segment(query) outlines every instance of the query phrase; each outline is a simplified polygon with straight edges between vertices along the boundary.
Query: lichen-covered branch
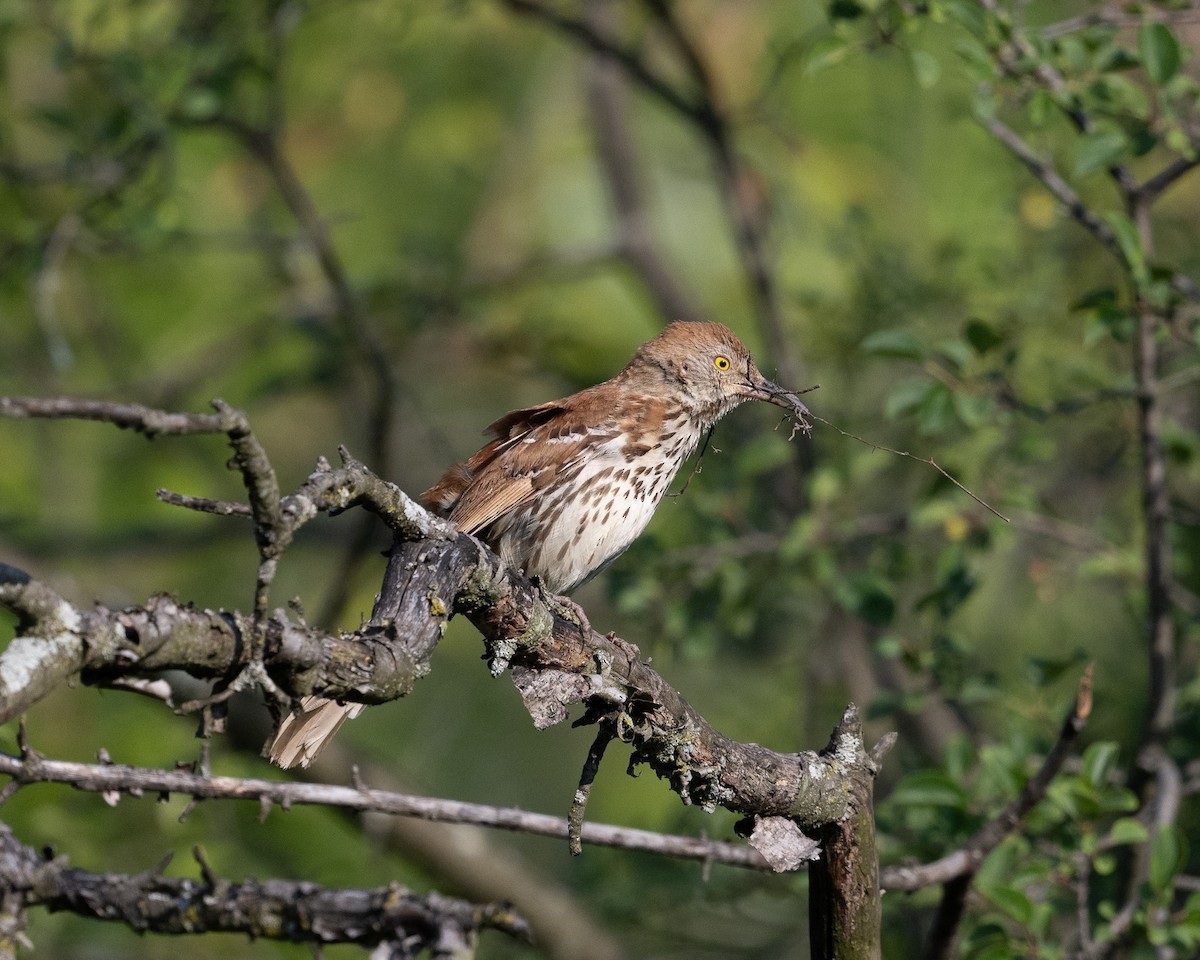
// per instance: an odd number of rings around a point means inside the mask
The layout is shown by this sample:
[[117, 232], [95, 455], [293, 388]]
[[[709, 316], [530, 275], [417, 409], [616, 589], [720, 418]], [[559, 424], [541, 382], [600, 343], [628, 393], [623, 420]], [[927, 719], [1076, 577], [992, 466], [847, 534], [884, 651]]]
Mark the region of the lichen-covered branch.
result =
[[217, 932], [243, 933], [252, 937], [315, 944], [345, 943], [372, 946], [386, 944], [392, 947], [389, 957], [411, 957], [426, 949], [434, 957], [461, 957], [463, 948], [472, 946], [481, 930], [496, 929], [521, 939], [529, 939], [526, 923], [505, 904], [479, 905], [434, 894], [416, 895], [396, 885], [377, 888], [326, 888], [308, 881], [250, 880], [238, 883], [214, 876], [197, 850], [201, 878], [164, 877], [161, 867], [138, 874], [97, 873], [70, 867], [63, 856], [48, 860], [18, 841], [7, 826], [0, 824], [0, 888], [20, 897], [22, 907], [41, 906], [52, 911], [68, 911], [85, 917], [122, 923], [136, 931], [178, 935]]
[[780, 754], [755, 744], [741, 744], [717, 732], [626, 641], [581, 628], [570, 609], [506, 566], [483, 543], [461, 534], [343, 453], [344, 467], [336, 470], [321, 464], [295, 495], [280, 497], [272, 511], [272, 549], [283, 549], [296, 529], [317, 513], [362, 504], [385, 518], [398, 535], [373, 620], [355, 633], [333, 634], [298, 623], [281, 610], [263, 619], [231, 611], [198, 610], [165, 596], [125, 610], [78, 609], [14, 568], [5, 568], [0, 580], [0, 602], [22, 616], [20, 634], [0, 658], [0, 718], [15, 717], [71, 675], [100, 683], [178, 668], [204, 678], [227, 678], [261, 661], [264, 677], [291, 696], [314, 695], [373, 704], [404, 696], [429, 668], [429, 659], [452, 612], [465, 613], [482, 632], [493, 672], [514, 668], [514, 678], [538, 727], [564, 720], [569, 704], [583, 703], [589, 721], [611, 714], [618, 737], [633, 746], [632, 764], [646, 764], [669, 782], [685, 803], [764, 816], [787, 815], [808, 826], [839, 820], [847, 811], [846, 763], [835, 753]]
[[[315, 696], [357, 703], [376, 703], [404, 696], [431, 667], [431, 659], [452, 614], [466, 615], [481, 632], [492, 673], [510, 672], [537, 727], [565, 720], [572, 704], [582, 705], [581, 723], [598, 723], [631, 748], [630, 768], [646, 764], [686, 802], [711, 810], [719, 806], [748, 815], [740, 828], [751, 844], [746, 864], [792, 871], [815, 857], [818, 845], [801, 831], [821, 830], [828, 849], [823, 871], [830, 896], [815, 899], [836, 944], [847, 938], [878, 943], [878, 891], [870, 793], [879, 755], [868, 755], [856, 709], [849, 707], [825, 750], [786, 754], [730, 739], [712, 727], [626, 640], [592, 631], [574, 606], [511, 569], [484, 544], [440, 519], [343, 452], [341, 468], [321, 461], [303, 485], [290, 496], [279, 492], [272, 467], [243, 418], [217, 404], [250, 494], [250, 509], [201, 498], [165, 495], [175, 503], [211, 513], [252, 517], [260, 559], [254, 611], [197, 610], [164, 595], [122, 610], [78, 608], [15, 568], [0, 568], [0, 603], [19, 613], [19, 635], [0, 658], [0, 717], [15, 716], [73, 675], [100, 685], [143, 683], [172, 668], [216, 681], [218, 696], [255, 683], [276, 696]], [[282, 610], [265, 610], [266, 588], [296, 531], [315, 516], [359, 505], [380, 516], [396, 535], [371, 621], [352, 634], [317, 630]], [[0, 757], [12, 779], [5, 792], [49, 778], [107, 792], [162, 791], [257, 798], [260, 803], [310, 802], [288, 792], [294, 789], [340, 790], [339, 804], [379, 810], [402, 800], [362, 788], [217, 782], [208, 772], [177, 771], [188, 783], [168, 785], [171, 774], [94, 765], [69, 772], [25, 749], [20, 757]], [[581, 806], [573, 829], [587, 841], [598, 832], [583, 821]], [[209, 709], [213, 697], [193, 705]]]

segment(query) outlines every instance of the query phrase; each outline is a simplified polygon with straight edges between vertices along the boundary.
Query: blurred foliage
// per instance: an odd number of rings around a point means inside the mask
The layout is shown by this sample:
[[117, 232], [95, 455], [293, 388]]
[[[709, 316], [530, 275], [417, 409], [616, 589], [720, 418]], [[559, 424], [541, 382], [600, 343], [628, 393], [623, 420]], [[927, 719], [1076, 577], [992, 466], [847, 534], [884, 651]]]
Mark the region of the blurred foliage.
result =
[[[595, 625], [632, 640], [723, 733], [790, 751], [822, 744], [849, 697], [866, 705], [873, 732], [902, 731], [879, 788], [883, 861], [934, 859], [959, 845], [1011, 799], [1050, 746], [1086, 661], [1098, 666], [1089, 744], [1016, 834], [986, 859], [959, 949], [964, 957], [1065, 956], [1076, 939], [1075, 878], [1091, 883], [1089, 935], [1104, 940], [1137, 850], [1150, 861], [1133, 928], [1135, 942], [1194, 954], [1200, 941], [1200, 895], [1181, 893], [1174, 879], [1200, 867], [1191, 799], [1172, 826], [1147, 825], [1132, 776], [1146, 711], [1145, 590], [1132, 348], [1138, 303], [1157, 311], [1176, 583], [1193, 599], [1200, 591], [1200, 454], [1196, 311], [1176, 280], [1200, 275], [1200, 177], [1184, 177], [1154, 205], [1154, 249], [1146, 248], [1106, 178], [1117, 162], [1145, 177], [1196, 152], [1197, 22], [1184, 3], [1100, 8], [1088, 3], [854, 0], [817, 4], [696, 0], [673, 8], [703, 58], [741, 160], [739, 188], [769, 220], [770, 260], [794, 367], [822, 424], [793, 440], [764, 409], [738, 410], [631, 551], [578, 597]], [[505, 410], [556, 397], [612, 375], [664, 322], [641, 277], [615, 251], [616, 222], [584, 93], [592, 64], [564, 35], [495, 1], [0, 0], [0, 392], [88, 395], [198, 411], [215, 395], [247, 409], [287, 488], [340, 443], [415, 494], [476, 445], [480, 429]], [[255, 553], [245, 526], [158, 505], [154, 488], [234, 499], [240, 492], [217, 439], [143, 440], [92, 424], [0, 422], [0, 553], [74, 599], [133, 604], [162, 589], [205, 606], [249, 606]], [[205, 803], [180, 826], [177, 809], [40, 788], [23, 791], [4, 811], [25, 843], [52, 844], [81, 867], [136, 871], [201, 841], [219, 873], [443, 888], [399, 852], [378, 850], [348, 822], [317, 810], [271, 814]], [[564, 812], [588, 734], [532, 731], [513, 690], [482, 671], [469, 629], [456, 625], [415, 694], [350, 724], [340, 737], [428, 793]], [[488, 856], [522, 856], [579, 897], [633, 956], [805, 957], [804, 878], [763, 878], [590, 849], [577, 863], [544, 841], [498, 838]], [[696, 303], [745, 337], [768, 373], [775, 363], [702, 137], [655, 98], [634, 92], [627, 105], [654, 243]], [[196, 757], [191, 723], [125, 693], [64, 690], [29, 713], [34, 746], [56, 756], [166, 765]], [[274, 601], [298, 595], [312, 617], [352, 627], [371, 610], [384, 534], [353, 555], [354, 519], [346, 516], [308, 529], [283, 562]], [[624, 778], [611, 758], [588, 812], [595, 820], [727, 837], [734, 820], [683, 808], [659, 783]], [[1111, 231], [1117, 255], [1105, 250], [984, 128], [997, 115], [1052, 163]], [[30, 933], [39, 950], [64, 958], [128, 955], [132, 934], [39, 914]], [[1195, 617], [1179, 616], [1179, 720], [1169, 753], [1185, 772], [1200, 764]], [[917, 956], [936, 898], [931, 892], [886, 898], [887, 957]], [[674, 50], [647, 2], [614, 5], [621, 42], [671, 64]], [[228, 942], [138, 941], [139, 956], [218, 956]], [[265, 775], [264, 763], [217, 740], [213, 760], [221, 773]], [[921, 460], [930, 457], [1012, 522], [1004, 522]], [[237, 944], [257, 956], [301, 956], [306, 950]], [[493, 937], [483, 956], [534, 955]], [[1015, 36], [1032, 44], [1002, 71]], [[1061, 90], [1037, 82], [1047, 67], [1064, 80]], [[1095, 118], [1081, 135], [1070, 111]]]

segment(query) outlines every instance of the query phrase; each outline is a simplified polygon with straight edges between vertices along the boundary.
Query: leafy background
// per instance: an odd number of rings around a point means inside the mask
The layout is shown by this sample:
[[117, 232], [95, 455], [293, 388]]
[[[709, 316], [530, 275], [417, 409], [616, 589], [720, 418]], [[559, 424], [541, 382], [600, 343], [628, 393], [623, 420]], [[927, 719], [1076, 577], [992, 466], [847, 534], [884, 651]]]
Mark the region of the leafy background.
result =
[[[632, 640], [720, 731], [786, 751], [821, 745], [851, 697], [866, 708], [871, 733], [902, 732], [878, 787], [883, 860], [929, 859], [954, 848], [1014, 793], [1054, 737], [1085, 663], [1096, 663], [1096, 706], [1082, 760], [1059, 779], [1026, 828], [987, 861], [963, 956], [1062, 955], [1073, 908], [1060, 885], [1077, 853], [1117, 830], [1112, 861], [1095, 861], [1097, 925], [1122, 844], [1146, 840], [1127, 781], [1147, 711], [1141, 503], [1132, 387], [1130, 286], [1105, 252], [979, 122], [999, 109], [983, 4], [695, 2], [674, 9], [706, 64], [741, 160], [734, 190], [767, 223], [785, 357], [752, 294], [709, 149], [693, 124], [636, 88], [623, 97], [654, 246], [700, 313], [733, 326], [769, 372], [788, 373], [827, 423], [794, 440], [769, 409], [741, 408], [719, 427], [701, 469], [608, 575], [577, 594], [593, 624]], [[0, 392], [91, 396], [197, 411], [217, 396], [247, 410], [287, 488], [341, 444], [414, 494], [475, 448], [482, 427], [503, 412], [609, 378], [669, 318], [614, 243], [619, 231], [587, 95], [596, 63], [554, 28], [503, 3], [0, 1]], [[0, 421], [0, 549], [72, 599], [122, 605], [164, 590], [204, 606], [249, 607], [256, 556], [246, 525], [164, 507], [154, 489], [236, 499], [240, 486], [217, 439], [144, 440], [92, 424]], [[103, 804], [97, 797], [46, 786], [21, 792], [3, 811], [26, 844], [51, 845], [81, 867], [139, 872], [175, 850], [172, 872], [194, 873], [193, 843], [226, 875], [307, 877], [326, 884], [402, 883], [454, 893], [446, 877], [333, 813], [203, 803], [181, 823], [182, 801]], [[470, 625], [455, 623], [414, 695], [350, 723], [338, 739], [418, 792], [564, 813], [589, 739], [581, 730], [533, 731], [510, 684], [487, 678]], [[804, 876], [768, 878], [592, 848], [576, 861], [552, 841], [488, 835], [480, 859], [519, 860], [571, 897], [625, 956], [806, 957]], [[1132, 25], [1078, 29], [1048, 51], [1105, 122], [1080, 138], [1043, 90], [1003, 102], [1026, 137], [1120, 233], [1123, 220], [1104, 170], [1119, 161], [1149, 173], [1171, 151], [1188, 155], [1196, 22], [1168, 26], [1134, 12]], [[198, 756], [193, 722], [122, 692], [64, 689], [28, 714], [33, 745], [52, 756], [164, 765]], [[273, 601], [296, 597], [319, 623], [353, 627], [370, 611], [387, 537], [349, 515], [310, 527], [284, 560]], [[1165, 339], [1163, 389], [1179, 584], [1200, 591], [1195, 316], [1179, 310]], [[305, 955], [306, 950], [214, 938], [177, 943], [40, 914], [29, 934], [44, 956]], [[628, 779], [611, 756], [589, 807], [593, 820], [727, 838], [734, 818], [687, 809], [651, 778]], [[1152, 895], [1174, 907], [1169, 923], [1147, 911], [1142, 933], [1185, 946], [1200, 934], [1200, 909], [1170, 898], [1175, 876], [1187, 873], [1197, 810], [1156, 839]], [[1155, 206], [1156, 261], [1196, 277], [1200, 178], [1184, 178]], [[1181, 769], [1196, 763], [1195, 619], [1181, 618], [1179, 720], [1170, 748]], [[254, 755], [264, 718], [247, 702], [232, 737], [211, 744], [217, 772], [282, 777]], [[886, 897], [887, 957], [916, 956], [936, 896]], [[607, 9], [620, 37], [680, 78], [649, 2]], [[940, 464], [1012, 522], [1003, 522], [927, 465], [864, 445], [833, 427]], [[1092, 10], [1092, 4], [1032, 2], [1021, 15], [1044, 25]], [[491, 937], [483, 956], [539, 955]]]

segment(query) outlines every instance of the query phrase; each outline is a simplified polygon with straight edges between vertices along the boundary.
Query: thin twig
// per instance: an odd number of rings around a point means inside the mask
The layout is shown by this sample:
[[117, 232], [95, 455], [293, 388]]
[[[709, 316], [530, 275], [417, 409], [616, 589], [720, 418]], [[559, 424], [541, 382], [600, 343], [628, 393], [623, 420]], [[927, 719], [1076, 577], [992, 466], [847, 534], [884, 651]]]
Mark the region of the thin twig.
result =
[[926, 458], [919, 457], [907, 451], [902, 451], [871, 441], [842, 429], [831, 422], [819, 416], [810, 413], [813, 419], [830, 427], [843, 436], [863, 444], [873, 449], [885, 452], [931, 466], [944, 477], [975, 501], [994, 515], [1008, 523], [1010, 519], [974, 493], [935, 461], [932, 457]]
[[1168, 188], [1186, 174], [1200, 165], [1200, 155], [1190, 157], [1178, 157], [1158, 172], [1147, 179], [1137, 190], [1137, 194], [1147, 202], [1153, 202]]
[[1038, 770], [1024, 785], [1012, 801], [972, 837], [964, 847], [936, 861], [918, 866], [889, 867], [881, 871], [880, 887], [889, 890], [915, 890], [932, 885], [949, 883], [957, 878], [974, 874], [987, 855], [1018, 826], [1029, 811], [1044, 797], [1051, 782], [1060, 770], [1092, 710], [1093, 666], [1089, 664], [1080, 680], [1074, 702], [1065, 717], [1057, 739]]
[[130, 404], [62, 397], [52, 398], [9, 396], [0, 396], [0, 416], [11, 418], [79, 419], [111, 423], [123, 429], [132, 429], [150, 438], [165, 435], [189, 435], [209, 433], [225, 433], [232, 427], [232, 421], [228, 410], [215, 414], [175, 413], [149, 408], [139, 404]]
[[593, 785], [605, 752], [615, 735], [611, 721], [606, 720], [599, 722], [596, 736], [588, 752], [574, 797], [568, 815], [568, 826], [569, 848], [572, 855], [578, 855], [582, 852], [581, 837], [585, 813]]
[[1072, 218], [1084, 227], [1124, 264], [1124, 258], [1114, 233], [1107, 223], [1095, 214], [1076, 192], [1049, 162], [1037, 156], [1025, 141], [1012, 129], [994, 115], [986, 115], [978, 118], [984, 127], [998, 140], [1007, 147], [1066, 209]]
[[[568, 838], [567, 819], [518, 809], [419, 796], [358, 786], [287, 782], [224, 776], [208, 776], [185, 770], [161, 770], [117, 764], [90, 764], [48, 759], [37, 756], [23, 758], [0, 752], [0, 774], [12, 777], [18, 784], [63, 783], [84, 791], [184, 795], [199, 799], [212, 799], [268, 801], [285, 809], [295, 805], [320, 805], [349, 810], [410, 817], [436, 822], [468, 824], [548, 837]], [[770, 869], [759, 853], [745, 845], [588, 822], [582, 826], [581, 839], [591, 845], [650, 852], [681, 859], [716, 863], [763, 871]]]
[[1131, 27], [1147, 22], [1157, 22], [1173, 25], [1194, 23], [1200, 20], [1200, 11], [1193, 8], [1170, 10], [1147, 5], [1139, 7], [1136, 13], [1128, 13], [1122, 10], [1106, 9], [1075, 16], [1040, 28], [1041, 36], [1048, 38], [1056, 38], [1094, 26]]
[[965, 911], [967, 897], [972, 884], [973, 874], [966, 874], [953, 878], [944, 885], [941, 899], [938, 905], [930, 931], [928, 944], [924, 954], [925, 960], [946, 960], [953, 956], [958, 934], [958, 929]]
[[600, 33], [589, 23], [560, 12], [534, 0], [501, 0], [513, 12], [541, 20], [576, 42], [620, 64], [641, 87], [655, 96], [672, 110], [696, 122], [702, 110], [697, 104], [683, 97], [669, 82], [658, 76], [638, 52], [621, 46], [619, 42]]
[[253, 513], [249, 505], [240, 502], [222, 501], [212, 499], [181, 494], [160, 487], [155, 493], [157, 499], [164, 503], [195, 511], [224, 516], [231, 516], [252, 517]]

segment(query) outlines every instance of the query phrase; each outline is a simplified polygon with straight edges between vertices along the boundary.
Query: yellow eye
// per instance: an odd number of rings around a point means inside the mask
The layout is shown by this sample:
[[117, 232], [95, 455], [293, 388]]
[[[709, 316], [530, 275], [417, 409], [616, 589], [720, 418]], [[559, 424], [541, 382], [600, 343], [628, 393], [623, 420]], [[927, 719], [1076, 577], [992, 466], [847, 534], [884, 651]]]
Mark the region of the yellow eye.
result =
[[717, 369], [721, 371], [729, 370], [731, 364], [729, 359], [722, 355], [717, 355], [714, 360], [714, 364]]

